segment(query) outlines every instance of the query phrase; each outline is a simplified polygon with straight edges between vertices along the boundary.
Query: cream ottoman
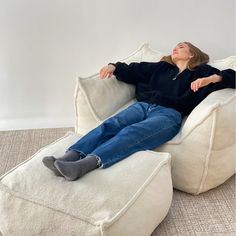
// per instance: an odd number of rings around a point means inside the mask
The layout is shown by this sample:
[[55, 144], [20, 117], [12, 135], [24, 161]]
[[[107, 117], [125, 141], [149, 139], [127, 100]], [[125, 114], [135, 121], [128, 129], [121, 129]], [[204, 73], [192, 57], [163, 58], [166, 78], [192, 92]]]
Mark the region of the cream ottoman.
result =
[[14, 168], [0, 178], [0, 230], [4, 236], [26, 236], [37, 235], [48, 236], [46, 235], [67, 236], [73, 235], [82, 236], [96, 236], [100, 235], [113, 236], [146, 236], [150, 235], [160, 222], [164, 219], [171, 205], [173, 191], [170, 170], [170, 155], [167, 153], [159, 153], [151, 151], [141, 151], [134, 154], [128, 158], [106, 169], [97, 169], [93, 171], [76, 181], [70, 182], [66, 181], [63, 177], [56, 177], [53, 173], [43, 166], [41, 160], [46, 155], [54, 155], [58, 156], [63, 154], [67, 147], [77, 141], [79, 136], [74, 133], [69, 132], [62, 138], [42, 149], [29, 159]]

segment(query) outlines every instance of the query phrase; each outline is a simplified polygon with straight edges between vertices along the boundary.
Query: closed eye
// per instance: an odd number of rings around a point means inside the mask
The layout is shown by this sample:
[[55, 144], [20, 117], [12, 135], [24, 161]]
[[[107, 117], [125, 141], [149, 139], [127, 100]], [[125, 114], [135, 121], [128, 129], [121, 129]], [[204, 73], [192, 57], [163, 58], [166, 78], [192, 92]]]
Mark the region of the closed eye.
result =
[[181, 44], [178, 44], [179, 47], [184, 47], [186, 45], [179, 43]]

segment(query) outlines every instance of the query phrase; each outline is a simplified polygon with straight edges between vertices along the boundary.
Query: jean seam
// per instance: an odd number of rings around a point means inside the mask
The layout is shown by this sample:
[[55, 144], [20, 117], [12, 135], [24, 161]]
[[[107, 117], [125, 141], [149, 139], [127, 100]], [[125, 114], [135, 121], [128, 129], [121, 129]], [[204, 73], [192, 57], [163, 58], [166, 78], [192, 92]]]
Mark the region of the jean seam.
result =
[[[139, 143], [140, 143], [153, 136], [157, 134], [158, 133], [152, 133], [152, 135], [150, 135], [147, 137], [146, 137], [140, 141], [137, 142], [127, 147], [124, 151], [125, 151], [134, 146], [138, 144]], [[180, 126], [175, 124], [174, 126], [169, 126], [169, 127], [162, 130], [160, 131], [162, 132], [172, 127], [175, 127]], [[103, 167], [106, 166], [107, 163], [110, 163], [108, 162], [104, 163], [103, 162]], [[118, 158], [122, 155], [118, 155], [120, 156], [115, 159], [115, 160], [120, 159]]]

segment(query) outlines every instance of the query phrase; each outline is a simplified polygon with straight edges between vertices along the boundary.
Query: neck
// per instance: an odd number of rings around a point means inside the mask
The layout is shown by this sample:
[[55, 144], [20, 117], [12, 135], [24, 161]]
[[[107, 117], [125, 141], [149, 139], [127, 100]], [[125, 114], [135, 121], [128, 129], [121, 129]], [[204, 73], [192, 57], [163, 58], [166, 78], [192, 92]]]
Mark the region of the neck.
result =
[[188, 64], [189, 61], [185, 61], [180, 60], [176, 61], [175, 62], [176, 66], [179, 68], [179, 72], [181, 72], [187, 68]]

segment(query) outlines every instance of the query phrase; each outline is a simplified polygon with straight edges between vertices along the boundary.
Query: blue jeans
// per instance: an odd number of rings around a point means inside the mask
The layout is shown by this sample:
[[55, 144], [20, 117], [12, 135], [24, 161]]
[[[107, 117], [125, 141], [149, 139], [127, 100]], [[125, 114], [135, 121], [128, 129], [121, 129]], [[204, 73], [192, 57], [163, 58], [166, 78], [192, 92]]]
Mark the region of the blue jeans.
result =
[[154, 149], [171, 139], [177, 134], [180, 129], [182, 120], [181, 114], [177, 111], [171, 108], [166, 108], [159, 105], [146, 103], [147, 102], [136, 102], [112, 117], [108, 118], [104, 122], [88, 133], [66, 150], [73, 150], [79, 152], [84, 156], [88, 154], [93, 155], [99, 159], [102, 168], [106, 168], [121, 160], [138, 151]]

